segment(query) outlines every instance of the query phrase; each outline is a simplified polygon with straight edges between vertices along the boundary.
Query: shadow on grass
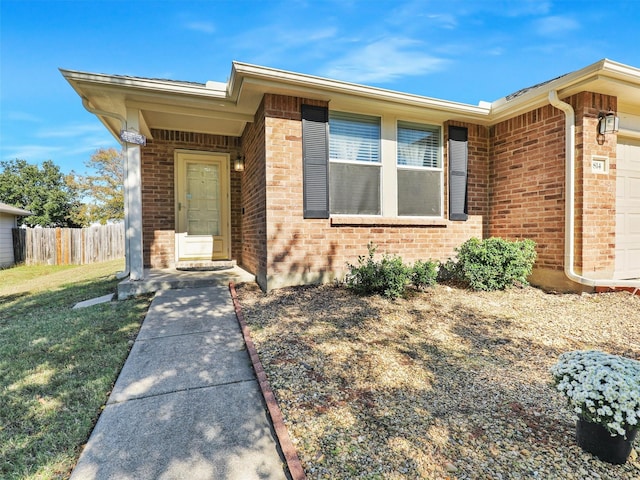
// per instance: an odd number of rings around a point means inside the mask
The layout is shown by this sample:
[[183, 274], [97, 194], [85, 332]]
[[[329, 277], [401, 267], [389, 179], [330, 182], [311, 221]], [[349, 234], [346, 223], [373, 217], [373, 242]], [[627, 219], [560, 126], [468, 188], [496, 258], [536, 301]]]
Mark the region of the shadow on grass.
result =
[[81, 446], [87, 439], [130, 348], [130, 341], [135, 338], [149, 303], [149, 298], [140, 298], [122, 302], [112, 302], [77, 310], [71, 310], [77, 302], [114, 292], [118, 281], [111, 277], [53, 287], [54, 290], [30, 294], [7, 295], [0, 298], [0, 417], [2, 424], [0, 431], [0, 478], [20, 478], [38, 473], [39, 478], [65, 478], [74, 464]]

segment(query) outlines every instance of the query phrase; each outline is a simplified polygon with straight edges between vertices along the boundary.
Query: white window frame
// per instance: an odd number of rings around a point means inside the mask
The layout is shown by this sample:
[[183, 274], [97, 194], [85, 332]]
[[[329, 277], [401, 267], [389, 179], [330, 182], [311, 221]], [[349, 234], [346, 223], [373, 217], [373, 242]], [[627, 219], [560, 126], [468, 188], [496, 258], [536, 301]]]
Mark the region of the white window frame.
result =
[[[365, 109], [354, 111], [353, 109], [339, 108], [336, 104], [336, 108], [331, 109], [329, 115], [333, 112], [349, 113], [372, 117], [378, 117], [380, 121], [380, 142], [379, 159], [378, 163], [344, 160], [328, 159], [330, 163], [355, 164], [361, 166], [370, 165], [380, 169], [380, 215], [360, 214], [342, 214], [330, 213], [330, 218], [343, 219], [354, 218], [394, 218], [418, 221], [422, 219], [429, 221], [444, 219], [444, 204], [445, 200], [444, 181], [444, 127], [441, 123], [409, 117], [402, 117], [390, 114], [384, 115], [369, 112]], [[438, 171], [440, 175], [440, 196], [439, 215], [423, 216], [416, 216], [398, 215], [398, 193], [397, 176], [398, 170]], [[397, 135], [399, 122], [404, 122], [439, 127], [438, 163], [440, 167], [427, 167], [398, 165], [398, 146]], [[331, 211], [331, 197], [329, 201]]]
[[[379, 173], [379, 187], [380, 195], [378, 200], [380, 208], [380, 214], [342, 214], [332, 213], [332, 200], [330, 195], [329, 202], [330, 217], [348, 216], [351, 217], [355, 216], [360, 217], [381, 217], [384, 213], [384, 207], [383, 180], [384, 174], [382, 145], [383, 139], [382, 127], [383, 117], [367, 113], [355, 112], [339, 109], [329, 111], [329, 125], [331, 122], [332, 113], [346, 114], [365, 117], [376, 118], [379, 120], [380, 134], [378, 140], [379, 144], [378, 151], [378, 161], [374, 162], [343, 159], [337, 159], [331, 158], [331, 150], [329, 146], [329, 182], [331, 185], [331, 164], [355, 165], [373, 168], [377, 169]], [[331, 137], [329, 137], [329, 145], [331, 145]]]
[[[442, 125], [437, 123], [429, 123], [421, 120], [398, 118], [395, 123], [396, 127], [395, 142], [395, 158], [396, 178], [394, 191], [396, 202], [396, 216], [400, 218], [426, 218], [430, 219], [437, 218], [443, 218], [444, 214], [444, 199], [445, 195], [444, 188], [444, 151], [443, 144], [444, 138]], [[439, 207], [440, 215], [398, 215], [397, 194], [398, 185], [397, 182], [397, 170], [407, 171], [430, 171], [439, 172], [440, 203]], [[413, 165], [401, 165], [399, 162], [399, 146], [398, 135], [401, 123], [420, 125], [431, 127], [436, 127], [439, 131], [437, 153], [437, 162], [440, 167], [429, 167]]]

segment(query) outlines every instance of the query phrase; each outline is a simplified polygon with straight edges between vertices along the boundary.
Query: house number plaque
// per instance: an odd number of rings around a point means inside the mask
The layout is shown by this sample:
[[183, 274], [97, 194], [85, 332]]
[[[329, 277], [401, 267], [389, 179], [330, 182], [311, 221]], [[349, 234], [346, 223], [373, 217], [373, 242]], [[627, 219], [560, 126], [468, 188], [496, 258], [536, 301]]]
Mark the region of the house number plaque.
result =
[[607, 162], [608, 164], [608, 159], [605, 157], [592, 157], [592, 173], [595, 173], [604, 174], [608, 173]]

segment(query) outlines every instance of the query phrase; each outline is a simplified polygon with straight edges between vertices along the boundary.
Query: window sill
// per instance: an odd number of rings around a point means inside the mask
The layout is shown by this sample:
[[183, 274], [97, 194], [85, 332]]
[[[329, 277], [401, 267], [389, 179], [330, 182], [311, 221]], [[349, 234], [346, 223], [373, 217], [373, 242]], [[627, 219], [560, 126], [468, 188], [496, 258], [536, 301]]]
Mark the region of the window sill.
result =
[[373, 216], [369, 217], [363, 216], [332, 216], [330, 220], [332, 226], [417, 226], [446, 227], [450, 224], [446, 219], [438, 218], [433, 219], [423, 218], [399, 217], [377, 217]]

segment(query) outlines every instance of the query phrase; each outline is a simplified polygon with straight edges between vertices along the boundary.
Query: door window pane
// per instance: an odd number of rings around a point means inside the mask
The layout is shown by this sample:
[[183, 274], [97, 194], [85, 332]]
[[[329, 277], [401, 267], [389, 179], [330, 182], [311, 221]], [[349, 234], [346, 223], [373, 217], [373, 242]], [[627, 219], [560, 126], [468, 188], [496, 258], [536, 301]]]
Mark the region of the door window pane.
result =
[[187, 163], [187, 175], [186, 198], [187, 204], [187, 235], [220, 235], [220, 182], [218, 165]]

